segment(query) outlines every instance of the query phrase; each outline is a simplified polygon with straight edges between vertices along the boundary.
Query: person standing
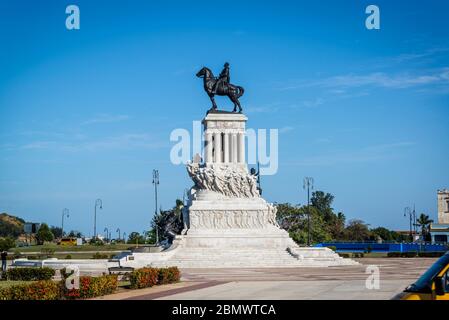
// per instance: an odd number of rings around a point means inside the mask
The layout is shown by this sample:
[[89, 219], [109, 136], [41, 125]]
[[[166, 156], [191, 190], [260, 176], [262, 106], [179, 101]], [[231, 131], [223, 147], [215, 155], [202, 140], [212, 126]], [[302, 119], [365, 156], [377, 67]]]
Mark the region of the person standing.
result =
[[2, 267], [2, 271], [5, 272], [7, 268], [7, 255], [8, 255], [6, 251], [4, 251], [1, 253]]

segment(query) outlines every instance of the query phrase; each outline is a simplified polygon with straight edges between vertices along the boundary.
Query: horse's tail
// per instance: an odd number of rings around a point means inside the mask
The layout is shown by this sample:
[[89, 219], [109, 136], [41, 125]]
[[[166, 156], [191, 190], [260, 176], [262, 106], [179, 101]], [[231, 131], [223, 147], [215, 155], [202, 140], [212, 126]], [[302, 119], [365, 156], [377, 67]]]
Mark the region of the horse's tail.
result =
[[244, 93], [244, 88], [240, 86], [237, 86], [238, 91], [239, 91], [237, 95], [237, 98], [241, 97]]

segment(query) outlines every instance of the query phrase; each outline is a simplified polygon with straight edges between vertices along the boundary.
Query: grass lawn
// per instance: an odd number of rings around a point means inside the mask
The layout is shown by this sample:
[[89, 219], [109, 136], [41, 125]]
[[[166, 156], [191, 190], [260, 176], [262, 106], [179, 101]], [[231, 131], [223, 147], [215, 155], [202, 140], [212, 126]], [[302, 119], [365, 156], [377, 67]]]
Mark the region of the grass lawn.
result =
[[0, 281], [0, 289], [10, 287], [14, 285], [29, 284], [34, 282], [36, 281], [15, 281], [7, 280], [5, 281]]

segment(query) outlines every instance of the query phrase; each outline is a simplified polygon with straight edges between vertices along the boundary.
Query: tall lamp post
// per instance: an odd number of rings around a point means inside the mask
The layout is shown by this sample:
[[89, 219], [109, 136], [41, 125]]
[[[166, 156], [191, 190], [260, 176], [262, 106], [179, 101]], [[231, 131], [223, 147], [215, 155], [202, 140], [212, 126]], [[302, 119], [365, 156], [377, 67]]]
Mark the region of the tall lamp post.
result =
[[94, 234], [93, 238], [96, 239], [97, 235], [96, 224], [97, 208], [98, 206], [101, 210], [102, 208], [102, 200], [100, 199], [96, 199], [95, 203], [94, 214]]
[[119, 236], [118, 237], [119, 241], [121, 238], [121, 233], [120, 228], [117, 228], [116, 233], [117, 231]]
[[308, 228], [307, 241], [307, 245], [310, 246], [311, 244], [311, 228], [310, 209], [310, 189], [314, 190], [313, 189], [313, 185], [314, 181], [312, 177], [305, 177], [303, 181], [303, 189], [307, 189], [307, 204]]
[[62, 216], [61, 233], [61, 238], [65, 237], [64, 236], [64, 219], [65, 217], [69, 218], [69, 209], [65, 208], [64, 208], [62, 212]]
[[[157, 187], [159, 184], [159, 174], [158, 170], [154, 169], [153, 172], [153, 180], [152, 182], [154, 186], [155, 194], [155, 216], [157, 216], [157, 199], [158, 201], [157, 194]], [[158, 234], [158, 226], [156, 221], [156, 245], [159, 241]]]
[[404, 217], [409, 216], [409, 229], [410, 239], [412, 243], [413, 241], [413, 226], [412, 228], [413, 223], [416, 219], [416, 215], [414, 209], [413, 211], [409, 208], [411, 207], [405, 207], [404, 210]]
[[413, 206], [413, 222], [414, 230], [414, 234], [417, 235], [417, 225], [416, 218], [415, 203]]
[[123, 232], [123, 240], [125, 244], [126, 242], [126, 232]]

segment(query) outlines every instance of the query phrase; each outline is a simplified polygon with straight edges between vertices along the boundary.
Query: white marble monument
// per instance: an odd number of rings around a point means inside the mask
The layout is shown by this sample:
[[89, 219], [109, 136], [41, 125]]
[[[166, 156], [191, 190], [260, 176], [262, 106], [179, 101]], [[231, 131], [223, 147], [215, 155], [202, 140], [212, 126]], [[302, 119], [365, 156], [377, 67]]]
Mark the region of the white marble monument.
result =
[[203, 121], [204, 131], [204, 162], [197, 154], [192, 162], [187, 164], [187, 170], [195, 185], [191, 188], [187, 206], [183, 209], [184, 230], [175, 239], [171, 247], [159, 253], [135, 253], [121, 265], [136, 267], [151, 266], [177, 266], [182, 268], [223, 267], [284, 267], [352, 265], [357, 263], [351, 260], [342, 258], [327, 248], [299, 247], [289, 236], [285, 230], [280, 229], [276, 221], [276, 207], [263, 199], [258, 192], [256, 178], [248, 172], [245, 157], [245, 127], [247, 118], [244, 114], [215, 111], [207, 114]]

